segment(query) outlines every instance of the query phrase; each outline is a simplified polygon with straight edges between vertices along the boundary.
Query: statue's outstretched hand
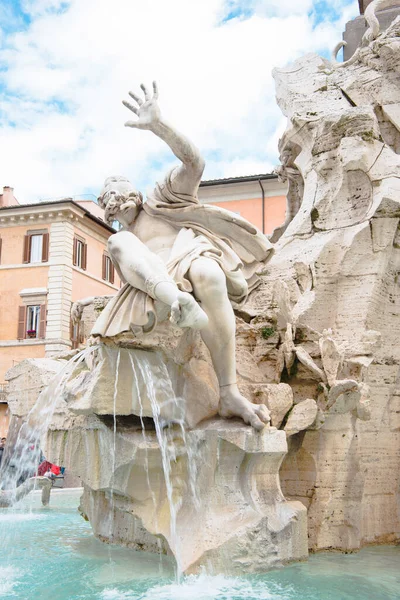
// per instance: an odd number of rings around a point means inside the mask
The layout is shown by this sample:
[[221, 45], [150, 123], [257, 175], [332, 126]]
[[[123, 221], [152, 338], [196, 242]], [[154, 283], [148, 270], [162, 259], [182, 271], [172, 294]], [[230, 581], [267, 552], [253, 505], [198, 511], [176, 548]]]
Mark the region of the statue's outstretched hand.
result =
[[123, 104], [130, 110], [137, 115], [138, 119], [134, 121], [126, 121], [125, 126], [134, 128], [152, 130], [161, 121], [161, 113], [158, 104], [158, 91], [156, 82], [154, 80], [153, 85], [153, 95], [151, 98], [148, 90], [144, 84], [140, 84], [144, 95], [144, 100], [134, 93], [130, 91], [129, 94], [133, 100], [137, 103], [137, 106], [123, 100]]

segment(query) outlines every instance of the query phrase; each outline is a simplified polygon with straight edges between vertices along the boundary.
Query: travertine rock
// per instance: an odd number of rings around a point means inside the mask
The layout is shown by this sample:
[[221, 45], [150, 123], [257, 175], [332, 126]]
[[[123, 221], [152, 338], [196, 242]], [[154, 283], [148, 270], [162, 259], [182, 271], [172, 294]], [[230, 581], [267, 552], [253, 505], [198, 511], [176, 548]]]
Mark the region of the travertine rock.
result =
[[173, 497], [168, 495], [168, 481], [163, 475], [163, 459], [156, 433], [127, 424], [118, 426], [115, 438], [112, 420], [108, 424], [90, 416], [91, 421], [66, 432], [55, 430], [49, 432], [46, 452], [50, 458], [75, 467], [74, 471], [85, 483], [85, 491], [81, 503], [81, 512], [89, 518], [95, 534], [101, 539], [155, 552], [173, 553], [182, 572], [197, 572], [206, 565], [214, 573], [220, 572], [236, 574], [261, 571], [307, 557], [307, 538], [306, 511], [300, 502], [286, 502], [280, 491], [278, 473], [282, 459], [287, 450], [286, 437], [283, 431], [267, 429], [259, 433], [237, 421], [211, 420], [183, 435], [180, 426], [171, 427], [164, 431], [168, 478], [173, 487]]
[[179, 339], [179, 344], [170, 348], [164, 345], [162, 339], [152, 341], [153, 345], [146, 349], [120, 347], [109, 344], [102, 344], [95, 347], [83, 366], [79, 365], [71, 375], [64, 391], [64, 396], [69, 408], [74, 414], [121, 415], [136, 415], [140, 417], [153, 417], [155, 402], [161, 418], [166, 421], [184, 421], [187, 426], [191, 428], [204, 419], [216, 415], [218, 404], [218, 386], [215, 375], [207, 356], [196, 355], [192, 331], [186, 331]]
[[49, 359], [25, 359], [12, 368], [8, 370], [6, 377], [9, 385], [8, 398], [8, 402], [11, 412], [14, 417], [25, 417], [35, 404], [40, 393], [52, 380], [62, 368], [64, 361]]
[[[287, 163], [300, 174], [304, 189], [300, 208], [277, 243], [275, 256], [269, 264], [264, 286], [272, 286], [277, 279], [284, 280], [289, 288], [296, 281], [301, 298], [291, 295], [291, 311], [297, 327], [293, 344], [303, 349], [285, 380], [293, 389], [295, 402], [318, 397], [318, 404], [325, 414], [325, 421], [321, 428], [306, 431], [301, 445], [293, 444], [280, 472], [284, 493], [303, 502], [308, 509], [309, 541], [311, 549], [333, 548], [350, 549], [374, 542], [391, 542], [400, 538], [399, 506], [400, 436], [396, 411], [400, 411], [399, 380], [400, 352], [398, 341], [400, 310], [399, 268], [400, 170], [398, 109], [400, 90], [398, 75], [400, 68], [400, 18], [387, 30], [362, 48], [352, 64], [333, 69], [320, 57], [308, 55], [287, 68], [274, 71], [278, 103], [288, 119], [288, 128], [280, 142], [283, 170]], [[332, 345], [328, 350], [324, 330], [330, 330], [337, 352]], [[295, 268], [300, 261], [312, 273], [312, 283], [307, 282], [305, 267]], [[315, 365], [327, 375], [325, 382]], [[257, 298], [262, 299], [263, 289], [259, 289]]]
[[312, 426], [316, 419], [318, 411], [318, 407], [314, 399], [307, 399], [295, 405], [291, 411], [284, 429], [288, 437], [306, 429]]

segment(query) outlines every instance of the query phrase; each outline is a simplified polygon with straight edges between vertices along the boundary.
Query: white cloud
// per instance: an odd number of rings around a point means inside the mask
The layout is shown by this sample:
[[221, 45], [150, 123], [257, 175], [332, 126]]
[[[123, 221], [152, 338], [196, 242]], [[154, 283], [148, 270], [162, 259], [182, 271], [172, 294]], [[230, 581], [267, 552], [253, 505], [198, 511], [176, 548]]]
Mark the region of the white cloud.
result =
[[[8, 36], [6, 49], [0, 54], [0, 63], [6, 67], [0, 78], [7, 89], [0, 106], [2, 116], [0, 160], [3, 185], [14, 185], [16, 197], [24, 202], [91, 191], [97, 193], [105, 177], [113, 172], [127, 175], [145, 189], [171, 162], [171, 154], [164, 144], [148, 132], [126, 129], [122, 124], [130, 117], [121, 100], [144, 80], [149, 83], [153, 78], [159, 81], [161, 108], [166, 117], [195, 141], [207, 158], [206, 178], [222, 177], [267, 171], [277, 163], [277, 130], [282, 131], [282, 116], [275, 104], [271, 68], [286, 64], [305, 52], [330, 50], [340, 38], [344, 23], [322, 23], [313, 30], [311, 18], [307, 16], [312, 0], [297, 0], [295, 12], [288, 0], [267, 1], [280, 8], [279, 16], [266, 17], [261, 2], [252, 3], [252, 13], [243, 18], [220, 21], [227, 7], [222, 0], [191, 2], [184, 0], [84, 0], [72, 0], [68, 9], [58, 0], [26, 0], [25, 7], [30, 12], [32, 21], [28, 29]], [[347, 19], [356, 14], [356, 5], [349, 14], [348, 0], [342, 0]]]

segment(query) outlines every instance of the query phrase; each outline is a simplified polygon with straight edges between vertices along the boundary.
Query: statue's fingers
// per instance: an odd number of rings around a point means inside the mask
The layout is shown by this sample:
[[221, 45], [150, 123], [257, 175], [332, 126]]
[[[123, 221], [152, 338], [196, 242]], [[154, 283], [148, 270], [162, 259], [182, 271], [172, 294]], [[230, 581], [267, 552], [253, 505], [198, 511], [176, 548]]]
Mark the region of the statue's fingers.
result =
[[146, 101], [150, 100], [150, 97], [149, 92], [147, 88], [144, 84], [140, 84], [142, 85], [140, 86], [144, 93], [144, 96]]
[[124, 106], [128, 108], [130, 110], [135, 114], [138, 115], [138, 109], [128, 102], [124, 100], [122, 102]]
[[170, 320], [173, 324], [178, 324], [179, 321], [181, 317], [181, 313], [179, 303], [180, 302], [176, 301], [171, 305], [171, 309]]
[[139, 106], [141, 106], [143, 103], [143, 101], [138, 95], [131, 91], [128, 91], [129, 95], [136, 101]]
[[158, 99], [158, 87], [156, 81], [153, 81], [153, 99]]
[[138, 122], [132, 121], [128, 121], [123, 125], [126, 127], [138, 128], [139, 127]]

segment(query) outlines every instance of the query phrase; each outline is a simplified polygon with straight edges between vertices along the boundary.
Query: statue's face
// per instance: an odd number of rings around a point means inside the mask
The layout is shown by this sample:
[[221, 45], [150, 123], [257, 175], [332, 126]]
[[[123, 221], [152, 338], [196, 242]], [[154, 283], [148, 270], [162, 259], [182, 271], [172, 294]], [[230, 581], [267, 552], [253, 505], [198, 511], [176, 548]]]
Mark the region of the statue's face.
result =
[[115, 220], [119, 221], [122, 225], [126, 226], [135, 219], [142, 203], [142, 195], [135, 189], [127, 178], [119, 176], [111, 176], [106, 179], [99, 199], [100, 206], [105, 209], [105, 219], [110, 225]]

